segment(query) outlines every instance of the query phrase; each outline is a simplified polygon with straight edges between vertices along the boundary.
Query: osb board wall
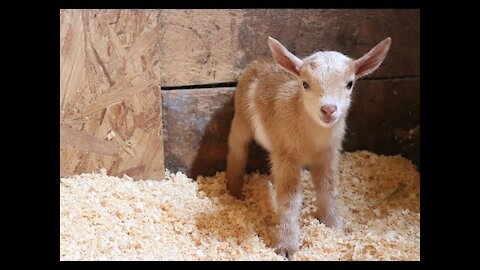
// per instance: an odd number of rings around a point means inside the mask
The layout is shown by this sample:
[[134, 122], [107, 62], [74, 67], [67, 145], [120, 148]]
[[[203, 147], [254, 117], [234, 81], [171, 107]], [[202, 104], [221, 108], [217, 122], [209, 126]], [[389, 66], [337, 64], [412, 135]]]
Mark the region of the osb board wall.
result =
[[162, 179], [164, 171], [162, 133], [162, 118], [160, 84], [159, 21], [159, 12], [154, 10], [60, 10], [60, 172], [62, 176], [77, 173], [94, 171], [105, 166], [111, 175], [120, 175], [127, 174], [137, 179]]
[[[185, 171], [191, 176], [210, 175], [225, 168], [227, 145], [226, 141], [234, 111], [232, 102], [234, 88], [188, 89], [202, 87], [202, 85], [235, 82], [245, 65], [258, 56], [270, 55], [266, 40], [269, 35], [276, 38], [301, 58], [317, 50], [334, 49], [355, 58], [361, 56], [385, 37], [390, 36], [393, 42], [388, 56], [380, 69], [365, 80], [361, 80], [355, 87], [355, 98], [347, 121], [349, 126], [343, 149], [350, 151], [364, 149], [383, 154], [401, 154], [419, 164], [420, 72], [419, 53], [419, 27], [420, 15], [418, 10], [306, 10], [298, 9], [246, 10], [162, 10], [160, 17], [162, 66], [161, 64], [162, 82], [162, 89], [164, 126], [165, 159], [167, 169]], [[268, 171], [266, 153], [252, 143], [248, 170]]]

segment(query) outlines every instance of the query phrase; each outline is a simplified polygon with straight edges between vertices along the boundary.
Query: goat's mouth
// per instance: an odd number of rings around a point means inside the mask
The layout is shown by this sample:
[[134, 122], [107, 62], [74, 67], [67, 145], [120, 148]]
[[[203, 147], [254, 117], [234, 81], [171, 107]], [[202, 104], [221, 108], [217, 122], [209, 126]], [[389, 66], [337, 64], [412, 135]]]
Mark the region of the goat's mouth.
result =
[[321, 115], [321, 120], [326, 123], [328, 124], [333, 123], [336, 121], [336, 117], [331, 116], [327, 116], [323, 115], [322, 117]]
[[336, 122], [337, 121], [337, 117], [331, 117], [333, 116], [327, 117], [329, 116], [320, 115], [319, 117], [319, 121], [322, 126], [328, 128], [332, 127]]
[[330, 125], [336, 122], [337, 118], [336, 116], [330, 115], [321, 114], [320, 116], [320, 120], [325, 123], [325, 124]]

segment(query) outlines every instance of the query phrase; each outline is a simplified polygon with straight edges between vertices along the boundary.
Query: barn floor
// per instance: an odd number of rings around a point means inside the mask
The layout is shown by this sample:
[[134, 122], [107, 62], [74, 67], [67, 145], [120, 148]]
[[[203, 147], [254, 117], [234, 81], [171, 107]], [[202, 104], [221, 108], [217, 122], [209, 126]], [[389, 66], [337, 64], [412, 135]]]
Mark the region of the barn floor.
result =
[[[128, 177], [119, 178], [107, 176], [104, 170], [96, 174], [85, 174], [60, 179], [60, 239], [60, 260], [285, 260], [275, 253], [273, 247], [275, 220], [273, 201], [274, 192], [267, 175], [249, 175], [245, 190], [245, 201], [236, 200], [227, 193], [224, 172], [208, 178], [199, 177], [196, 182], [181, 173], [167, 173], [164, 181], [134, 181]], [[304, 188], [304, 206], [302, 210], [302, 242], [300, 251], [295, 254], [293, 260], [420, 260], [420, 175], [410, 161], [398, 156], [381, 156], [363, 151], [343, 154], [341, 165], [341, 203], [339, 209], [345, 224], [344, 231], [327, 228], [312, 216], [314, 208], [312, 187], [308, 171], [302, 172]]]

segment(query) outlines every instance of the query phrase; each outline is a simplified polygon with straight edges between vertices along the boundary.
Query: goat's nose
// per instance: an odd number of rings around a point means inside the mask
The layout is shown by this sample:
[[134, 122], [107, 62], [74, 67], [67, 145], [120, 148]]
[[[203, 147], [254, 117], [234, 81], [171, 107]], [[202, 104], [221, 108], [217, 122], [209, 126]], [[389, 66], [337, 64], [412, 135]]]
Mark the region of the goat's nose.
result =
[[335, 105], [325, 105], [321, 107], [321, 110], [323, 114], [330, 116], [337, 110], [337, 106]]

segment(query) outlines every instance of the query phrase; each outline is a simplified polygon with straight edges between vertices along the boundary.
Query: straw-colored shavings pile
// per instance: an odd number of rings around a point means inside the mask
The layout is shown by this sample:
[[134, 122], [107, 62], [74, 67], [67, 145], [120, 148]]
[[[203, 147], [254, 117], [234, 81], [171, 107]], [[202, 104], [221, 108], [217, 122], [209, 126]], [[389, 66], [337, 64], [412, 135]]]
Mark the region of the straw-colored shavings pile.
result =
[[[255, 174], [247, 176], [245, 201], [236, 200], [226, 192], [225, 172], [207, 178], [199, 177], [196, 182], [181, 173], [168, 173], [164, 181], [134, 181], [128, 177], [119, 178], [107, 176], [103, 170], [98, 174], [84, 174], [68, 178], [62, 178], [60, 183], [61, 199], [60, 260], [285, 260], [274, 252], [274, 230], [276, 223], [274, 211], [274, 192], [268, 176]], [[308, 171], [302, 172], [305, 193], [301, 220], [302, 228], [302, 242], [300, 251], [295, 254], [293, 260], [419, 260], [420, 239], [419, 186], [420, 176], [415, 167], [411, 162], [399, 156], [380, 156], [364, 151], [343, 154], [340, 171], [341, 196], [340, 211], [345, 223], [344, 232], [327, 228], [313, 217], [314, 205], [314, 195]]]

